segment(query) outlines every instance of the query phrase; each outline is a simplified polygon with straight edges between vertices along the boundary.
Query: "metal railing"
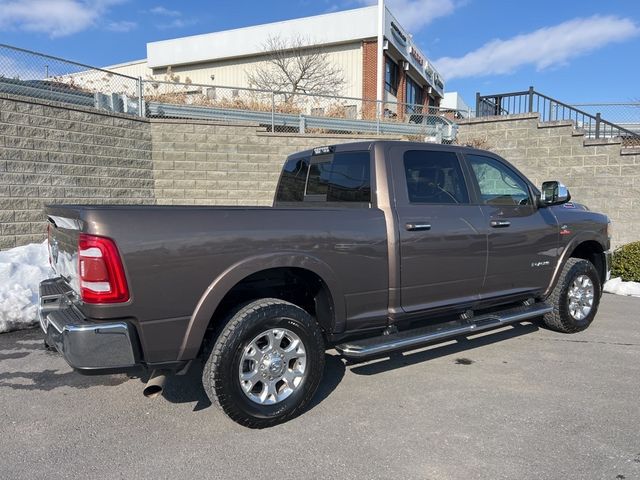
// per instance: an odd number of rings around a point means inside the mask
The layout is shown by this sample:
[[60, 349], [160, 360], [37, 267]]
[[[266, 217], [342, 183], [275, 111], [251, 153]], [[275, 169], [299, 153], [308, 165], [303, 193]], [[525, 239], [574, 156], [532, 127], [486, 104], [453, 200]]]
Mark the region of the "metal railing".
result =
[[452, 142], [457, 134], [456, 119], [466, 116], [469, 112], [461, 112], [420, 105], [392, 102], [381, 102], [353, 97], [346, 97], [298, 92], [274, 91], [169, 81], [145, 80], [144, 85], [144, 95], [148, 116], [166, 118], [195, 118], [233, 122], [256, 123], [273, 132], [355, 134], [387, 134], [426, 137], [433, 141]]
[[456, 120], [468, 116], [470, 112], [458, 111], [397, 102], [378, 102], [374, 100], [297, 92], [273, 91], [176, 81], [170, 74], [162, 78], [137, 78], [48, 55], [0, 44], [0, 93], [4, 93], [60, 102], [133, 115], [164, 118], [203, 119], [229, 122], [257, 124], [272, 132], [351, 134], [391, 134], [438, 142], [454, 142], [457, 132]]
[[[481, 117], [486, 116], [507, 115], [527, 113], [538, 113], [541, 121], [572, 121], [576, 127], [583, 130], [587, 138], [599, 139], [620, 138], [624, 146], [640, 146], [640, 132], [635, 123], [627, 124], [615, 123], [611, 120], [605, 120], [599, 110], [586, 111], [586, 104], [580, 106], [568, 104], [535, 91], [532, 86], [529, 90], [489, 95], [476, 94], [476, 116]], [[589, 104], [592, 108], [598, 104]]]

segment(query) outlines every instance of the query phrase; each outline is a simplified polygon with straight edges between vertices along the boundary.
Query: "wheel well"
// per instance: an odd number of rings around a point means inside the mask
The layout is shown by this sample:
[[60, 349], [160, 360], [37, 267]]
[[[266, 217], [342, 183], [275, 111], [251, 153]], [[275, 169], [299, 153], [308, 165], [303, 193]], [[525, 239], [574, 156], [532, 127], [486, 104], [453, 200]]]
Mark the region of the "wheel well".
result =
[[595, 267], [598, 273], [600, 279], [601, 285], [604, 285], [606, 278], [606, 262], [602, 246], [597, 241], [586, 241], [579, 244], [571, 253], [570, 257], [583, 259], [591, 262]]
[[210, 323], [210, 329], [215, 329], [216, 325], [240, 306], [254, 300], [261, 298], [277, 298], [295, 304], [306, 311], [315, 318], [324, 333], [331, 331], [334, 323], [334, 310], [333, 301], [329, 290], [322, 278], [313, 272], [302, 268], [282, 267], [259, 271], [247, 277], [235, 285], [225, 296], [216, 309]]

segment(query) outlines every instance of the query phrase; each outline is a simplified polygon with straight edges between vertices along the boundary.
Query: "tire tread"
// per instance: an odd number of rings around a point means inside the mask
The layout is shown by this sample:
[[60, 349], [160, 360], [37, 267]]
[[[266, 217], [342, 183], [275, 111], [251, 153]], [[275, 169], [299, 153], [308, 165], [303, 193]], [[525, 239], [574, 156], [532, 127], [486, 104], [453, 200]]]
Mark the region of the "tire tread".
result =
[[266, 308], [277, 307], [293, 307], [304, 312], [311, 324], [308, 332], [313, 338], [316, 343], [313, 347], [322, 349], [322, 364], [314, 366], [322, 372], [324, 368], [324, 341], [320, 329], [308, 313], [292, 303], [274, 298], [264, 298], [247, 304], [228, 317], [228, 321], [224, 325], [215, 341], [210, 343], [203, 356], [206, 361], [203, 371], [203, 385], [212, 402], [234, 421], [249, 428], [264, 428], [288, 421], [300, 414], [309, 402], [315, 393], [316, 388], [311, 388], [297, 406], [284, 415], [271, 418], [251, 419], [240, 410], [230, 396], [224, 394], [223, 381], [215, 373], [221, 363], [226, 347], [229, 343], [231, 338], [237, 336], [243, 336], [243, 332], [253, 325], [248, 319]]

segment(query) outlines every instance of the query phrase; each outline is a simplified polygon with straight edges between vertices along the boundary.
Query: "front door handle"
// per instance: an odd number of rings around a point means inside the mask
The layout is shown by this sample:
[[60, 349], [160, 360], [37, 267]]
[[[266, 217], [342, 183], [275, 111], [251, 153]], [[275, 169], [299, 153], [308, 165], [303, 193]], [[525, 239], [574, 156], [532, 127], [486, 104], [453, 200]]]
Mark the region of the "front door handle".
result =
[[431, 224], [427, 223], [406, 223], [405, 225], [405, 229], [409, 231], [421, 231], [430, 230], [431, 228]]
[[492, 220], [490, 223], [491, 227], [496, 228], [505, 228], [510, 226], [511, 224], [509, 221], [505, 220]]

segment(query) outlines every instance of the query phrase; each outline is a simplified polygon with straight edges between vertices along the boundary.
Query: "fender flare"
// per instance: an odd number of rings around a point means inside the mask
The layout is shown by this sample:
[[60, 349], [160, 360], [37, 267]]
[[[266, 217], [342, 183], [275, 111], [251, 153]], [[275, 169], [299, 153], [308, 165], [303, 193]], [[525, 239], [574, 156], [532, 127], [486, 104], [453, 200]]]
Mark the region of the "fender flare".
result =
[[178, 360], [182, 360], [195, 358], [201, 346], [207, 328], [217, 308], [226, 295], [240, 282], [249, 276], [264, 270], [276, 268], [298, 268], [310, 271], [319, 276], [328, 288], [333, 300], [334, 314], [334, 328], [339, 329], [344, 326], [346, 313], [344, 302], [344, 296], [339, 286], [338, 280], [333, 271], [327, 264], [316, 257], [298, 252], [281, 252], [276, 254], [259, 255], [247, 258], [227, 268], [211, 282], [203, 294], [190, 318], [178, 355]]
[[595, 231], [584, 231], [577, 234], [567, 243], [559, 257], [550, 282], [543, 295], [544, 298], [551, 294], [556, 285], [563, 267], [573, 251], [582, 243], [589, 241], [596, 241], [601, 247], [604, 253], [607, 249], [604, 243], [601, 241], [599, 233]]

